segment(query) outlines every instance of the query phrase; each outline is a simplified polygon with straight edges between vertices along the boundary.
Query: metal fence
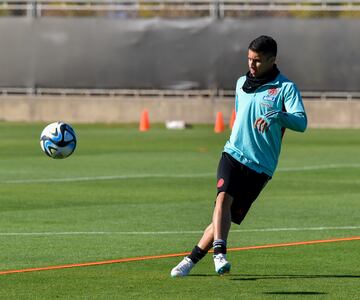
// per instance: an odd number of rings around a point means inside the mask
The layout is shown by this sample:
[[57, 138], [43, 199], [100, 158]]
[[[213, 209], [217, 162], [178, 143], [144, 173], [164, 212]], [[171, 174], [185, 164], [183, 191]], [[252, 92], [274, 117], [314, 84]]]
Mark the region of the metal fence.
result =
[[[0, 97], [19, 95], [30, 96], [58, 96], [65, 97], [78, 96], [95, 97], [99, 96], [104, 97], [116, 97], [139, 98], [143, 97], [150, 98], [176, 98], [178, 97], [183, 99], [192, 98], [207, 98], [211, 99], [218, 98], [230, 98], [235, 96], [235, 91], [218, 89], [212, 90], [169, 90], [147, 89], [95, 89], [47, 88], [12, 88], [0, 87]], [[335, 100], [356, 101], [360, 101], [360, 92], [318, 92], [304, 91], [302, 94], [303, 98], [310, 100], [312, 99], [328, 101]]]
[[360, 0], [266, 0], [168, 0], [76, 0], [78, 1], [68, 0], [59, 1], [53, 0], [44, 0], [28, 1], [9, 0], [5, 1], [0, 1], [0, 12], [14, 12], [18, 15], [23, 15], [36, 17], [40, 17], [48, 12], [85, 12], [89, 13], [114, 12], [139, 12], [148, 11], [152, 12], [171, 11], [171, 12], [182, 11], [203, 12], [214, 17], [224, 17], [228, 12], [251, 11], [314, 11], [329, 12], [360, 11]]

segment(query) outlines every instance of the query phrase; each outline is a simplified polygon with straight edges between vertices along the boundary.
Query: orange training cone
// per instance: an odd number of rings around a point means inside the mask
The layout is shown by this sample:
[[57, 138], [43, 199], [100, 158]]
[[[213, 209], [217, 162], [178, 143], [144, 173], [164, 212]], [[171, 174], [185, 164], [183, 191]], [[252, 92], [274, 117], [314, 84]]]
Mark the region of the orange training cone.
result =
[[214, 132], [216, 133], [220, 133], [224, 131], [225, 129], [223, 116], [222, 112], [217, 112], [216, 120], [215, 123]]
[[148, 111], [146, 109], [142, 111], [140, 121], [139, 127], [139, 131], [146, 131], [150, 129], [150, 124]]
[[229, 125], [229, 128], [232, 129], [235, 121], [236, 115], [235, 109], [233, 109], [232, 112]]

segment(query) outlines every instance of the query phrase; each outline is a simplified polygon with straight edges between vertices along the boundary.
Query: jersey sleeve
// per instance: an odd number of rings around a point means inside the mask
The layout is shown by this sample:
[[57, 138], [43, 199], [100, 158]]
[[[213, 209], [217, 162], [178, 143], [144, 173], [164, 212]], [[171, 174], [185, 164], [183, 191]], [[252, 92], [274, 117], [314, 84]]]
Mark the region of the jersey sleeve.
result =
[[266, 114], [261, 116], [270, 126], [275, 122], [279, 123], [281, 126], [295, 131], [304, 132], [307, 126], [307, 118], [306, 114], [300, 93], [294, 84], [289, 84], [285, 89], [283, 97], [285, 111], [275, 110], [271, 111]]

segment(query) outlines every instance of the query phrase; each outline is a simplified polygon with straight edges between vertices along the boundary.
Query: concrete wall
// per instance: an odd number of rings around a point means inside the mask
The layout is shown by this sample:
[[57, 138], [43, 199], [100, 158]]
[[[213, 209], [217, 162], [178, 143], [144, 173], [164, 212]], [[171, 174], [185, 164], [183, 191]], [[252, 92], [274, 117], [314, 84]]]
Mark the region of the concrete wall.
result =
[[309, 123], [309, 127], [318, 128], [360, 128], [360, 101], [328, 100], [327, 101], [321, 100], [312, 100], [306, 101], [305, 99], [304, 103], [307, 112]]
[[[216, 112], [220, 111], [224, 114], [225, 123], [229, 122], [234, 102], [233, 98], [201, 98], [193, 97], [185, 99], [180, 97], [169, 98], [143, 97], [136, 98], [132, 97], [96, 97], [76, 96], [72, 97], [50, 96], [1, 96], [0, 101], [0, 121], [49, 122], [60, 120], [72, 123], [127, 123], [138, 122], [142, 109], [148, 109], [151, 122], [157, 123], [169, 120], [183, 120], [188, 123], [214, 123]], [[309, 122], [309, 127], [320, 128], [360, 128], [360, 101], [330, 100], [304, 100]]]

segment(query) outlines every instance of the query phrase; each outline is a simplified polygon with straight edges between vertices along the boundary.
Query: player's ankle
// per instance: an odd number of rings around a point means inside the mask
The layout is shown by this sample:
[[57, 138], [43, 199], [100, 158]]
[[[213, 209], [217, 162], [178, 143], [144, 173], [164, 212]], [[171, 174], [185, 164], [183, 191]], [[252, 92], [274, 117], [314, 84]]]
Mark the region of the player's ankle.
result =
[[201, 260], [207, 253], [207, 251], [200, 248], [201, 247], [195, 246], [192, 251], [188, 258], [190, 258], [193, 262], [195, 264]]
[[227, 250], [226, 244], [226, 240], [219, 239], [215, 239], [217, 240], [214, 240], [213, 245], [214, 255], [220, 254], [226, 254]]

